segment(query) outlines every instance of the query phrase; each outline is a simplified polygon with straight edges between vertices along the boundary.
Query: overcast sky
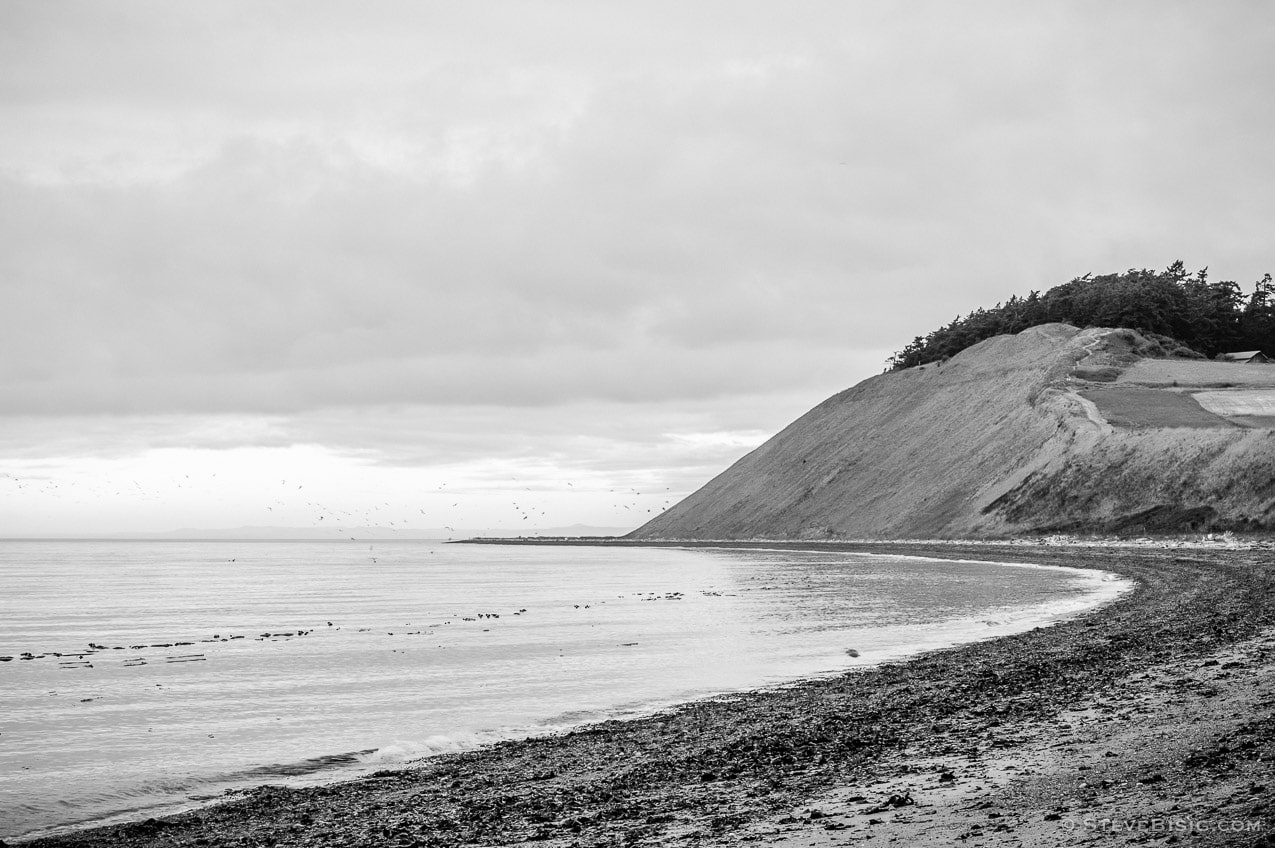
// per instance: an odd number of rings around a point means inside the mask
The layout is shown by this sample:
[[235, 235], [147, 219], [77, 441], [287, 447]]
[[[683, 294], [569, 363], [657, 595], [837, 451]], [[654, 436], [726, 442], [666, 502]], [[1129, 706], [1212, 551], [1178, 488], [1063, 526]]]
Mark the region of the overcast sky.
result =
[[1275, 6], [1266, 2], [529, 2], [150, 2], [7, 0], [0, 4], [0, 536], [330, 522], [469, 527], [636, 526], [830, 394], [881, 371], [890, 352], [963, 312], [1082, 275], [1185, 262], [1245, 288], [1275, 266]]

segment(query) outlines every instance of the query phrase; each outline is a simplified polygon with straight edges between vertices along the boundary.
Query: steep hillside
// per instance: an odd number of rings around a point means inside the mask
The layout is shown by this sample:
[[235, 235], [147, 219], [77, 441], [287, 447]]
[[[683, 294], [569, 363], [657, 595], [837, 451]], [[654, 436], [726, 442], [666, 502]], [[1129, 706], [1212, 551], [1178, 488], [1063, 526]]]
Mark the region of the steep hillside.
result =
[[997, 536], [1058, 531], [1147, 533], [1275, 527], [1275, 366], [1146, 359], [1159, 348], [1130, 330], [1080, 330], [1064, 324], [1049, 324], [979, 342], [943, 364], [930, 364], [876, 376], [823, 402], [683, 501], [631, 534], [632, 538], [892, 538]]

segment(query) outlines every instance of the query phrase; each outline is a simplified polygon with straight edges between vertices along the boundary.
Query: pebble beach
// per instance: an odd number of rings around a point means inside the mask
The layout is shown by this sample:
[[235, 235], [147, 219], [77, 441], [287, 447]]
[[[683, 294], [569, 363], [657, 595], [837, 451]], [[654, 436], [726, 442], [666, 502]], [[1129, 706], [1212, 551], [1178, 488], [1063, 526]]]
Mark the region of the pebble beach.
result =
[[[1109, 605], [1055, 625], [817, 680], [691, 703], [651, 716], [443, 755], [343, 783], [303, 788], [260, 786], [191, 812], [30, 841], [31, 846], [435, 846], [541, 844], [548, 846], [933, 844], [938, 845], [1097, 845], [1161, 840], [1186, 844], [1275, 845], [1275, 614], [1275, 558], [1266, 543], [1179, 546], [1078, 544], [1056, 539], [1051, 545], [931, 543], [820, 543], [816, 548], [1094, 568], [1132, 579], [1137, 587]], [[755, 542], [757, 546], [801, 548], [799, 543]]]

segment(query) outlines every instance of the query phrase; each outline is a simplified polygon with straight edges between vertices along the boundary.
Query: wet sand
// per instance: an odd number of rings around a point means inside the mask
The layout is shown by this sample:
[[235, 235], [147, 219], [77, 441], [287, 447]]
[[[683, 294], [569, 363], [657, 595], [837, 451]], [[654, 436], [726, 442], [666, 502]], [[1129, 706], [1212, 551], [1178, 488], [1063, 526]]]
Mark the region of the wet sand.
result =
[[817, 548], [1038, 563], [1107, 570], [1136, 579], [1138, 587], [1107, 607], [1048, 628], [942, 651], [829, 679], [686, 705], [655, 716], [433, 758], [412, 767], [318, 788], [263, 787], [189, 813], [34, 841], [37, 846], [491, 846], [530, 842], [547, 846], [702, 845], [1029, 845], [1184, 844], [1275, 845], [1275, 554], [1268, 542], [1243, 549], [1136, 547], [845, 543]]

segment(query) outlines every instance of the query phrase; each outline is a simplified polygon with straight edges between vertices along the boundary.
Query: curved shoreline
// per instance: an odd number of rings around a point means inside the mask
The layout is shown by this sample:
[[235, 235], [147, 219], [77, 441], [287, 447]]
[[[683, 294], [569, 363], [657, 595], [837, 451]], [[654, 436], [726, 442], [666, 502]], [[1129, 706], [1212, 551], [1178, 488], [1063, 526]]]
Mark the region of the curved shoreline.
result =
[[[299, 845], [491, 845], [533, 840], [549, 845], [664, 845], [781, 839], [787, 830], [831, 825], [824, 815], [803, 817], [793, 812], [839, 788], [868, 801], [882, 825], [914, 805], [911, 794], [871, 800], [873, 789], [904, 761], [911, 769], [944, 752], [1005, 753], [1032, 729], [1110, 693], [1111, 683], [1175, 664], [1188, 664], [1256, 637], [1275, 622], [1275, 570], [1263, 551], [892, 543], [767, 543], [667, 543], [682, 546], [751, 547], [900, 554], [1066, 566], [1110, 571], [1137, 581], [1138, 587], [1099, 609], [1032, 631], [927, 653], [905, 661], [769, 690], [692, 703], [647, 718], [594, 724], [566, 734], [528, 739], [426, 760], [411, 769], [381, 772], [350, 782], [307, 788], [261, 787], [232, 800], [168, 818], [83, 831], [22, 843], [38, 846]], [[1265, 721], [1275, 708], [1249, 704], [1237, 710], [1244, 721]], [[1260, 788], [1243, 801], [1275, 808], [1275, 786]], [[1023, 815], [1065, 823], [1062, 814], [1028, 804]], [[1271, 756], [1228, 769], [1272, 770]], [[1162, 775], [1154, 791], [1173, 796], [1173, 780]], [[1212, 797], [1192, 783], [1191, 799]]]
[[[1103, 572], [1030, 564], [951, 560], [909, 555], [790, 551], [726, 547], [715, 549], [592, 551], [563, 549], [513, 552], [462, 550], [456, 554], [544, 562], [612, 560], [626, 561], [631, 579], [645, 582], [645, 562], [670, 557], [683, 564], [668, 587], [700, 594], [681, 581], [697, 586], [695, 562], [736, 561], [766, 563], [766, 588], [781, 588], [787, 566], [775, 572], [773, 562], [812, 563], [841, 580], [859, 572], [942, 574], [962, 600], [947, 610], [944, 588], [928, 600], [908, 595], [907, 604], [938, 605], [924, 623], [912, 616], [874, 624], [863, 620], [856, 597], [872, 594], [879, 586], [851, 580], [826, 597], [834, 606], [822, 612], [806, 608], [800, 581], [787, 584], [803, 631], [774, 661], [760, 666], [755, 658], [742, 664], [753, 673], [721, 677], [744, 645], [735, 641], [717, 653], [712, 665], [693, 675], [658, 673], [624, 698], [599, 690], [584, 700], [558, 695], [558, 710], [517, 722], [483, 723], [473, 702], [449, 724], [436, 722], [429, 733], [406, 733], [382, 726], [382, 742], [362, 751], [348, 750], [368, 741], [368, 735], [345, 746], [310, 746], [311, 756], [263, 757], [257, 745], [257, 761], [215, 771], [168, 758], [159, 750], [137, 749], [137, 763], [115, 781], [99, 777], [86, 783], [42, 783], [40, 759], [26, 761], [32, 770], [10, 775], [9, 791], [0, 793], [13, 801], [12, 809], [0, 810], [0, 839], [28, 840], [189, 812], [262, 785], [306, 787], [352, 780], [377, 770], [408, 767], [426, 757], [543, 735], [559, 734], [604, 721], [641, 718], [691, 702], [827, 678], [881, 662], [896, 662], [927, 652], [1046, 626], [1101, 605], [1130, 583]], [[686, 617], [711, 623], [696, 641], [721, 638], [713, 617], [698, 609]], [[733, 595], [759, 583], [710, 581], [702, 585]], [[549, 680], [572, 686], [571, 675], [551, 670]], [[219, 738], [235, 736], [231, 728], [209, 725]], [[1033, 592], [1023, 589], [1041, 579], [1052, 588]], [[322, 710], [325, 696], [314, 694], [308, 701]], [[349, 680], [330, 691], [340, 701]], [[623, 665], [610, 666], [616, 677], [629, 673]], [[633, 662], [629, 651], [609, 662]], [[686, 684], [678, 687], [661, 683], [660, 676]], [[642, 641], [650, 644], [650, 627], [644, 623]], [[115, 692], [94, 693], [97, 700], [111, 699]], [[194, 702], [182, 705], [182, 713], [199, 708]], [[416, 700], [409, 686], [399, 697]], [[526, 596], [513, 606], [534, 606]], [[362, 722], [354, 703], [353, 724]], [[434, 694], [419, 690], [421, 700]]]

